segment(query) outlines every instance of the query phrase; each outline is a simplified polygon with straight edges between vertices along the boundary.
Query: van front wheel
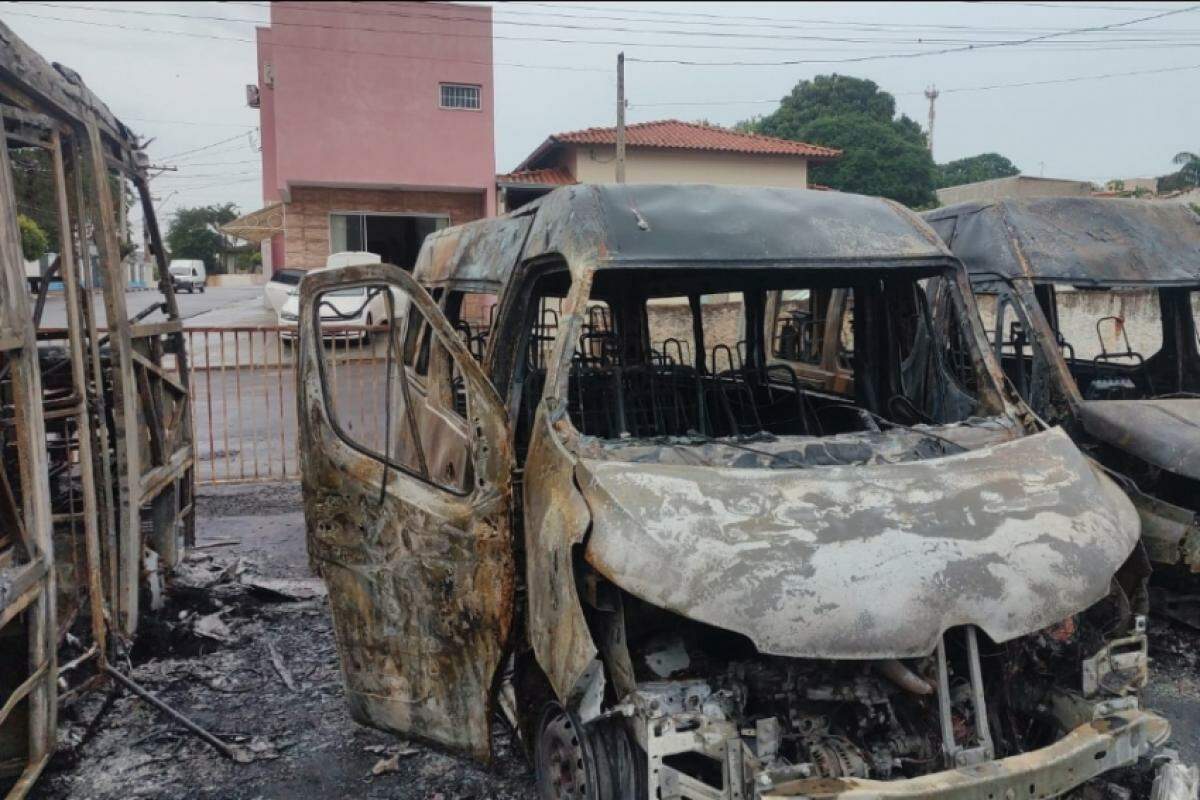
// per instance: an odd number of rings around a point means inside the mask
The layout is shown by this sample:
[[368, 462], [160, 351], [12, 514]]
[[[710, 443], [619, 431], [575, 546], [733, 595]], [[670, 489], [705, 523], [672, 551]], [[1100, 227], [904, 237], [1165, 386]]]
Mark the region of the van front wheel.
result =
[[539, 800], [641, 800], [646, 797], [645, 769], [639, 769], [638, 759], [644, 761], [645, 757], [624, 728], [622, 720], [610, 718], [598, 720], [588, 725], [581, 724], [576, 716], [557, 703], [549, 703], [545, 710], [538, 728], [534, 752], [536, 776]]

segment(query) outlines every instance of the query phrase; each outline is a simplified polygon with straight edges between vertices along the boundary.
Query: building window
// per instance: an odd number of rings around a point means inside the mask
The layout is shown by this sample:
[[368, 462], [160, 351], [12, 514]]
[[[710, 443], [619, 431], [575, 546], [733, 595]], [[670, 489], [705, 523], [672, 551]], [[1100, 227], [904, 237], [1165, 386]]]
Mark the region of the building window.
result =
[[424, 239], [429, 233], [447, 227], [450, 221], [446, 216], [407, 214], [373, 214], [336, 212], [330, 215], [330, 252], [365, 251], [379, 255], [383, 262], [397, 265], [405, 269], [411, 269]]
[[477, 110], [481, 109], [480, 92], [480, 86], [476, 85], [454, 84], [442, 83], [440, 87], [440, 107], [450, 109], [460, 109]]

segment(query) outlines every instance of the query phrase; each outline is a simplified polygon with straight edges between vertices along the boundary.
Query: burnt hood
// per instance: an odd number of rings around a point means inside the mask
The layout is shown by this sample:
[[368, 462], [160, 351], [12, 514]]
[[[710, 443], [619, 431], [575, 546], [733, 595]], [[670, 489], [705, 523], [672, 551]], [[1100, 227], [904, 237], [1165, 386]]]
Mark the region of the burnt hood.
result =
[[1077, 412], [1080, 421], [1087, 433], [1101, 441], [1124, 450], [1154, 466], [1193, 479], [1200, 479], [1200, 399], [1178, 398], [1172, 399], [1089, 401], [1082, 403]]
[[932, 653], [942, 632], [955, 625], [976, 624], [998, 643], [1038, 630], [1088, 607], [1109, 593], [1110, 579], [1135, 546], [1140, 528], [1133, 506], [1115, 484], [1095, 471], [1064, 432], [1055, 429], [1014, 441], [933, 460], [877, 465], [775, 470], [637, 464], [581, 459], [576, 472], [593, 517], [586, 559], [611, 581], [639, 598], [698, 621], [746, 635], [764, 654], [834, 659], [917, 657]]

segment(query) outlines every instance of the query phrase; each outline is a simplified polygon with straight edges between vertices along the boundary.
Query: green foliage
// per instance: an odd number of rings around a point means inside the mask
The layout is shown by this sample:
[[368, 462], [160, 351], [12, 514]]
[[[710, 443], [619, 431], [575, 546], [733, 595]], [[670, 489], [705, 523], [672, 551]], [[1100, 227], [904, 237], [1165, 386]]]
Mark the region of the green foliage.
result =
[[226, 246], [225, 238], [214, 228], [238, 217], [237, 207], [231, 202], [220, 205], [214, 205], [179, 209], [172, 218], [165, 240], [172, 259], [203, 259], [207, 272], [216, 274], [224, 266], [219, 264], [219, 255]]
[[48, 251], [59, 251], [59, 233], [56, 198], [54, 188], [51, 159], [49, 152], [40, 148], [20, 148], [10, 152], [14, 191], [18, 213], [35, 222], [46, 238]]
[[1193, 202], [1189, 202], [1188, 205], [1189, 207], [1195, 214], [1200, 215], [1200, 203]]
[[1108, 181], [1105, 185], [1108, 191], [1121, 192], [1125, 190], [1125, 182], [1121, 179], [1113, 179]]
[[1167, 193], [1179, 191], [1185, 191], [1200, 187], [1200, 154], [1187, 151], [1178, 152], [1171, 161], [1180, 167], [1177, 171], [1157, 178], [1158, 193]]
[[23, 257], [28, 261], [38, 260], [42, 255], [49, 251], [49, 239], [37, 222], [24, 214], [18, 214], [18, 223], [20, 234]]
[[834, 74], [818, 76], [798, 83], [776, 111], [764, 117], [740, 122], [737, 129], [843, 149], [842, 158], [810, 164], [810, 181], [843, 191], [888, 197], [913, 207], [926, 206], [936, 201], [933, 189], [936, 168], [928, 151], [925, 136], [917, 123], [905, 116], [896, 117], [895, 99], [869, 80]]
[[1017, 175], [1020, 171], [1009, 159], [997, 153], [985, 153], [953, 161], [937, 166], [936, 188], [940, 188]]

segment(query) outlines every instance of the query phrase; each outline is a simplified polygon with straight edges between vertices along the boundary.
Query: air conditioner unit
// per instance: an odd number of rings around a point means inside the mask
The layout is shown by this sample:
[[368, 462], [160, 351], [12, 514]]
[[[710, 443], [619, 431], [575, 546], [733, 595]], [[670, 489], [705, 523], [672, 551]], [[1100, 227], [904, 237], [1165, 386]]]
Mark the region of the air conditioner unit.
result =
[[254, 84], [246, 85], [246, 100], [248, 107], [256, 109], [260, 107], [260, 91], [258, 86]]

